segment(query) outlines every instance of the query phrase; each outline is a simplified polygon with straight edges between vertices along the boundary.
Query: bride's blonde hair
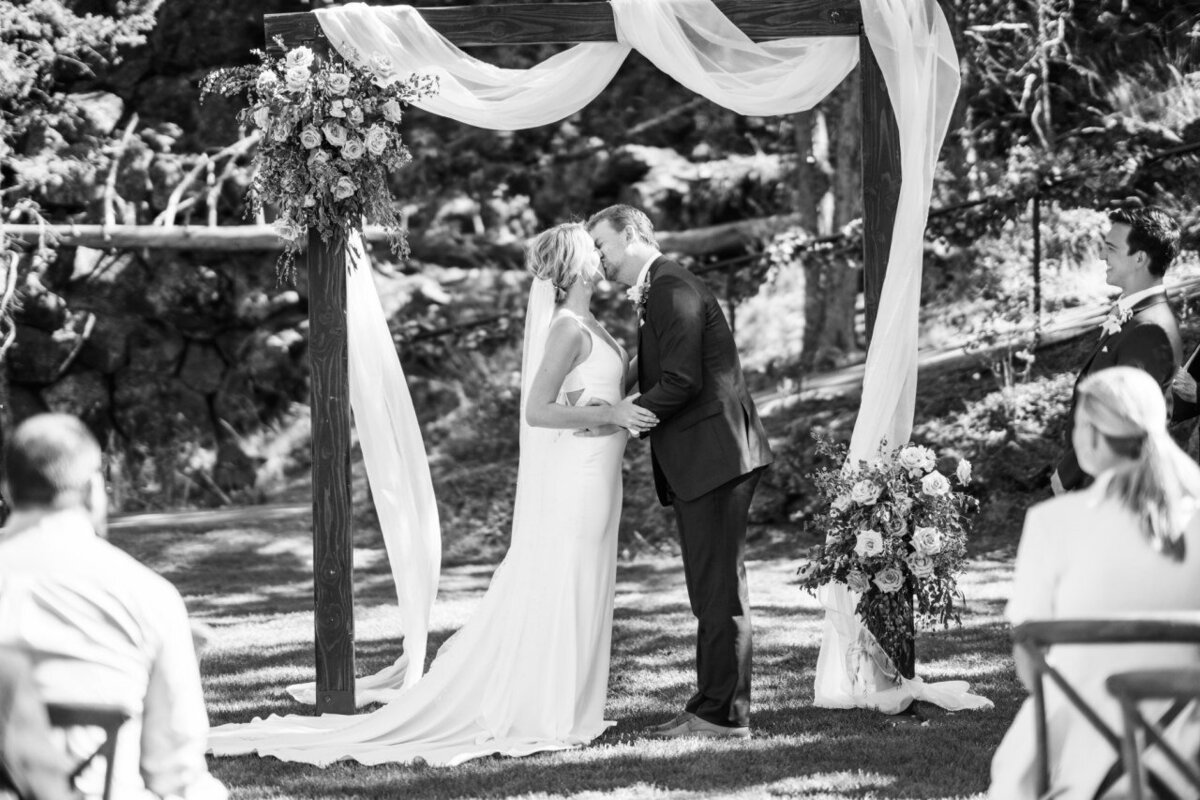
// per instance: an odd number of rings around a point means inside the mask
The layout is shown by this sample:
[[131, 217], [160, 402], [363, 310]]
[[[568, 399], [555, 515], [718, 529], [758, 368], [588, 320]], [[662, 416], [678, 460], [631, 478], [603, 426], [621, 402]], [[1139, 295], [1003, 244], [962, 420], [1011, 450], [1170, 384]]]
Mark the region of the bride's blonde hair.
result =
[[580, 278], [583, 257], [596, 246], [582, 223], [571, 222], [557, 225], [542, 232], [527, 243], [525, 248], [526, 268], [534, 277], [549, 281], [555, 288], [556, 302], [562, 302], [571, 286]]
[[1200, 496], [1200, 468], [1171, 438], [1166, 429], [1167, 413], [1162, 391], [1148, 373], [1134, 367], [1111, 367], [1085, 378], [1078, 387], [1077, 413], [1099, 433], [1122, 461], [1114, 470], [1105, 492], [1132, 512], [1139, 520], [1141, 530], [1153, 548], [1173, 560], [1182, 561], [1185, 555], [1183, 531], [1197, 510], [1197, 500]]

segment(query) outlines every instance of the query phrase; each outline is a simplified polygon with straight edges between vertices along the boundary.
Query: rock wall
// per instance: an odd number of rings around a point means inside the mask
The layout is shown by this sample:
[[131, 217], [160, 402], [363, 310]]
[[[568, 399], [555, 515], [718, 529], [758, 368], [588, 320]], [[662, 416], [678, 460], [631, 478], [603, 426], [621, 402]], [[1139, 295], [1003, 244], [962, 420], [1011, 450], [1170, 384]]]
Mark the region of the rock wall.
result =
[[109, 472], [118, 505], [133, 508], [186, 503], [224, 502], [234, 495], [254, 492], [257, 463], [241, 438], [281, 419], [307, 392], [307, 286], [280, 286], [275, 279], [272, 254], [192, 254], [167, 251], [141, 252], [63, 248], [48, 262], [31, 264], [17, 317], [17, 336], [6, 362], [13, 418], [18, 420], [38, 411], [53, 410], [79, 414], [106, 445], [112, 461]]

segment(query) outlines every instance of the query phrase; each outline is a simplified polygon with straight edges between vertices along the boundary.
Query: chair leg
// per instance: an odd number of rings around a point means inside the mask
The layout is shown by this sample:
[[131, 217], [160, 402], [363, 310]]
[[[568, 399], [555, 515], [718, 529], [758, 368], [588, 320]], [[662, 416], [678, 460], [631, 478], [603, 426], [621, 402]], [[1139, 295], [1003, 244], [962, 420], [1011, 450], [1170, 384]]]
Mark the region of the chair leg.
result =
[[1142, 800], [1145, 796], [1146, 777], [1140, 754], [1144, 741], [1141, 724], [1142, 720], [1135, 703], [1129, 697], [1121, 696], [1119, 700], [1124, 721], [1124, 734], [1122, 740], [1122, 760], [1130, 781], [1130, 800]]
[[1043, 797], [1049, 791], [1049, 750], [1043, 675], [1039, 672], [1033, 682], [1032, 695], [1035, 710], [1036, 778], [1037, 797]]

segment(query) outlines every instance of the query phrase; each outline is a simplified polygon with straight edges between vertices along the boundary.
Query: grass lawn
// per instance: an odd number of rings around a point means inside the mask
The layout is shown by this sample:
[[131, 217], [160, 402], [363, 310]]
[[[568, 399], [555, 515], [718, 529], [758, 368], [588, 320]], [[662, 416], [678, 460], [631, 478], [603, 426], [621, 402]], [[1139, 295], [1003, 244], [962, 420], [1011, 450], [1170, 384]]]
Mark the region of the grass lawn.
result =
[[[995, 711], [950, 713], [922, 706], [930, 722], [921, 725], [867, 711], [835, 711], [812, 707], [812, 681], [822, 616], [814, 599], [793, 584], [796, 563], [785, 531], [759, 531], [749, 565], [755, 630], [754, 739], [745, 742], [657, 741], [639, 733], [648, 724], [672, 716], [691, 692], [694, 631], [678, 559], [668, 556], [642, 557], [620, 565], [608, 714], [618, 724], [588, 748], [515, 759], [488, 758], [452, 768], [342, 764], [324, 769], [252, 757], [210, 759], [211, 770], [240, 798], [475, 798], [907, 797], [944, 798], [977, 795], [986, 790], [989, 760], [1023, 696], [1012, 670], [1007, 631], [999, 615], [1009, 588], [1010, 564], [1001, 556], [973, 560], [963, 582], [968, 604], [962, 627], [919, 635], [919, 674], [927, 680], [963, 679], [996, 703]], [[201, 667], [213, 724], [277, 713], [308, 713], [284, 693], [285, 684], [312, 679], [311, 546], [307, 514], [260, 514], [248, 508], [244, 517], [224, 514], [215, 522], [160, 519], [114, 526], [110, 539], [165, 575], [181, 590], [193, 615], [219, 632]], [[397, 614], [386, 558], [369, 534], [356, 554], [357, 653], [359, 674], [374, 672], [395, 658]], [[432, 627], [432, 652], [464, 621], [487, 586], [492, 565], [459, 565], [444, 569]]]

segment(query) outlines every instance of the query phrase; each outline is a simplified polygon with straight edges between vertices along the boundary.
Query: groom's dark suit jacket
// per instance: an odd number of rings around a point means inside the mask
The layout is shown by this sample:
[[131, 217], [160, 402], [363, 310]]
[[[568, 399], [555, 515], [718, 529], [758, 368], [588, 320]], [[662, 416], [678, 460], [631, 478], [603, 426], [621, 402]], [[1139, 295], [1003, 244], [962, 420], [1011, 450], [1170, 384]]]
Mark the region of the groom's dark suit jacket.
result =
[[744, 379], [732, 333], [715, 296], [701, 279], [666, 257], [658, 257], [649, 270], [650, 287], [638, 341], [639, 404], [654, 412], [660, 420], [649, 436], [657, 493], [662, 504], [671, 505], [673, 495], [688, 502], [738, 477], [770, 463], [772, 458], [766, 435]]
[[1080, 468], [1071, 441], [1079, 384], [1085, 377], [1112, 366], [1131, 366], [1141, 368], [1157, 381], [1164, 393], [1170, 418], [1172, 401], [1171, 382], [1182, 360], [1182, 344], [1177, 320], [1164, 293], [1142, 299], [1132, 308], [1133, 314], [1118, 332], [1101, 337], [1077, 376], [1068, 421], [1066, 449], [1057, 469], [1065, 490], [1071, 490], [1088, 484], [1088, 477]]

